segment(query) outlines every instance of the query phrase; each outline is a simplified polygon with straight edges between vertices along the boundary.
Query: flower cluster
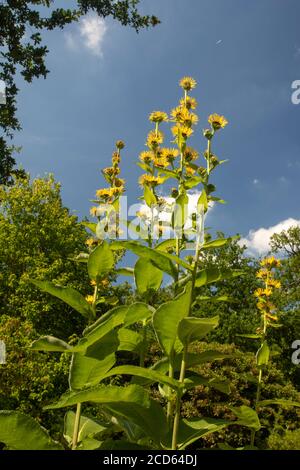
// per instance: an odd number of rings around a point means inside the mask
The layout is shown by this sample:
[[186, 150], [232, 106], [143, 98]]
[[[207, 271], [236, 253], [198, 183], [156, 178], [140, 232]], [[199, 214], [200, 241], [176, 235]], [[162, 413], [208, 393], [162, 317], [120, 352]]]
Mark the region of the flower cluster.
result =
[[280, 289], [281, 285], [280, 281], [274, 278], [275, 268], [280, 267], [280, 261], [274, 257], [269, 257], [262, 260], [260, 264], [261, 268], [256, 274], [257, 278], [263, 280], [264, 286], [259, 288], [255, 290], [254, 294], [258, 299], [257, 303], [257, 307], [261, 313], [266, 326], [278, 320], [276, 313], [276, 308], [270, 299], [274, 293], [274, 289]]

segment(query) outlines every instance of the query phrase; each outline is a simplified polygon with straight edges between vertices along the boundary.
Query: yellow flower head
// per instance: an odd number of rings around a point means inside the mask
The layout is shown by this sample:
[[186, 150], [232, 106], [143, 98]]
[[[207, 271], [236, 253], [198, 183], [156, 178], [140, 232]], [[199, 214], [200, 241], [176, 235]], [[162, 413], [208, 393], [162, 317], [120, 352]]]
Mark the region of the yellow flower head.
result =
[[157, 167], [162, 168], [166, 168], [168, 167], [170, 163], [168, 159], [164, 157], [159, 157], [161, 158], [155, 158], [154, 161], [154, 165]]
[[150, 131], [148, 135], [146, 144], [151, 150], [155, 150], [157, 149], [159, 145], [163, 143], [163, 133], [160, 131], [156, 132], [154, 131]]
[[105, 198], [103, 199], [111, 198], [113, 196], [114, 192], [113, 193], [113, 188], [104, 188], [96, 191], [96, 196], [100, 198]]
[[256, 274], [256, 276], [257, 278], [265, 280], [268, 276], [269, 274], [267, 270], [263, 269], [259, 270]]
[[196, 109], [198, 104], [195, 98], [188, 96], [187, 96], [185, 100], [185, 98], [181, 98], [180, 102], [180, 106], [182, 107], [186, 107], [188, 110], [193, 109], [193, 110]]
[[197, 124], [198, 122], [198, 117], [196, 114], [192, 113], [186, 108], [178, 106], [171, 111], [171, 116], [173, 121], [180, 123], [188, 127], [192, 127], [192, 126]]
[[272, 257], [270, 257], [263, 259], [260, 263], [261, 266], [266, 268], [269, 269], [276, 268], [280, 267], [281, 263], [280, 260], [276, 259], [273, 255]]
[[154, 158], [154, 155], [152, 151], [144, 151], [140, 153], [139, 157], [142, 162], [148, 164], [152, 162]]
[[271, 287], [274, 287], [276, 289], [280, 289], [281, 287], [281, 282], [278, 280], [273, 279], [269, 279], [268, 281], [268, 285]]
[[186, 147], [184, 154], [185, 161], [188, 162], [196, 160], [198, 158], [199, 154], [194, 148], [190, 147]]
[[121, 186], [111, 188], [112, 190], [112, 195], [114, 196], [118, 196], [124, 192], [125, 190], [124, 186], [123, 185], [119, 185]]
[[183, 138], [186, 139], [192, 135], [193, 134], [193, 130], [190, 128], [185, 126], [175, 125], [177, 126], [173, 126], [171, 130], [174, 136], [177, 137], [181, 134]]
[[122, 150], [125, 146], [124, 142], [122, 140], [118, 140], [116, 143], [116, 147], [118, 150]]
[[142, 186], [146, 184], [152, 187], [154, 187], [158, 185], [163, 183], [163, 178], [156, 176], [146, 174], [142, 174], [139, 180], [140, 185]]
[[173, 148], [163, 148], [162, 151], [162, 157], [167, 159], [170, 163], [174, 161], [177, 156], [179, 155], [179, 151], [177, 149]]
[[268, 300], [262, 301], [264, 300], [260, 300], [257, 304], [258, 309], [261, 311], [261, 312], [270, 314], [270, 313], [275, 311], [276, 309], [275, 305], [271, 302]]
[[168, 116], [167, 113], [160, 111], [155, 111], [150, 114], [149, 119], [152, 122], [156, 123], [160, 123], [168, 120]]
[[94, 217], [96, 217], [98, 214], [98, 207], [93, 206], [93, 207], [90, 208], [90, 215]]
[[114, 176], [118, 175], [120, 172], [120, 168], [116, 166], [112, 166], [114, 167], [109, 167], [105, 168], [102, 170], [104, 174], [111, 177]]
[[262, 289], [263, 288], [258, 288], [254, 293], [255, 296], [258, 297], [268, 297], [272, 295], [272, 289], [268, 288]]
[[85, 243], [88, 247], [91, 247], [98, 243], [98, 241], [96, 239], [90, 238], [86, 240]]
[[186, 91], [190, 91], [190, 90], [195, 88], [197, 84], [196, 80], [191, 77], [184, 77], [180, 80], [179, 85]]
[[186, 167], [186, 172], [188, 176], [193, 176], [195, 173], [195, 169], [189, 166]]
[[120, 156], [118, 152], [113, 152], [112, 157], [112, 161], [113, 165], [118, 165], [120, 162]]
[[94, 299], [93, 295], [87, 295], [85, 298], [85, 299], [89, 304], [93, 304], [94, 303]]
[[115, 178], [114, 182], [114, 186], [117, 188], [121, 187], [125, 185], [125, 180], [121, 178]]
[[91, 286], [95, 287], [97, 284], [95, 280], [91, 280], [90, 283]]
[[109, 279], [105, 278], [106, 279], [102, 279], [100, 283], [102, 287], [106, 288], [108, 287], [110, 282], [109, 283]]
[[225, 127], [228, 123], [224, 116], [219, 115], [215, 113], [209, 116], [208, 121], [211, 125], [214, 130], [218, 130]]

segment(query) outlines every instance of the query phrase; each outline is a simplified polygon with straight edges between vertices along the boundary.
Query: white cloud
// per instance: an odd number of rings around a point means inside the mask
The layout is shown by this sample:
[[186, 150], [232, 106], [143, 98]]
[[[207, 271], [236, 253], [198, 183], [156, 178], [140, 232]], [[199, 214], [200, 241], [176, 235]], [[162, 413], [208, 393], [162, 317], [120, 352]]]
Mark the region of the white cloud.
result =
[[270, 238], [273, 234], [286, 230], [292, 226], [300, 226], [300, 220], [289, 218], [283, 221], [282, 221], [275, 225], [268, 228], [260, 228], [256, 230], [250, 230], [246, 238], [242, 238], [239, 242], [241, 246], [246, 245], [249, 253], [255, 256], [259, 255], [263, 255], [267, 253], [270, 248], [269, 244]]
[[256, 177], [253, 181], [254, 186], [255, 185], [259, 184], [259, 181]]
[[107, 30], [107, 26], [104, 19], [100, 18], [95, 14], [90, 14], [81, 19], [77, 27], [76, 28], [75, 32], [69, 32], [71, 31], [65, 33], [65, 39], [67, 47], [72, 50], [76, 50], [81, 49], [82, 45], [86, 48], [93, 54], [99, 57], [103, 57], [103, 44]]

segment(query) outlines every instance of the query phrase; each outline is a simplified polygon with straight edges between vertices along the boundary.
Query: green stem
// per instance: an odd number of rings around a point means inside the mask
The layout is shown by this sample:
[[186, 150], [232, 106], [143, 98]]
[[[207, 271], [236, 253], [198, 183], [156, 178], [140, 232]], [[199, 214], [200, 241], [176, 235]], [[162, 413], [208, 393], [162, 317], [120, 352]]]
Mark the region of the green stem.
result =
[[81, 409], [81, 403], [77, 403], [76, 413], [75, 418], [73, 434], [72, 445], [72, 450], [76, 450], [78, 441], [79, 427], [80, 423]]
[[[170, 427], [171, 427], [171, 425], [173, 413], [172, 390], [172, 389], [170, 386], [168, 389], [168, 395], [167, 414], [167, 421]], [[168, 374], [169, 378], [174, 378], [174, 370], [172, 362], [172, 358], [170, 358], [169, 366], [169, 370]]]
[[[178, 391], [177, 392], [176, 405], [174, 421], [173, 425], [172, 444], [172, 450], [177, 450], [178, 442], [178, 434], [180, 418], [181, 401], [182, 395], [182, 390]], [[187, 345], [186, 343], [183, 350], [183, 355], [182, 359], [181, 366], [179, 381], [181, 383], [183, 383], [185, 378], [186, 365]]]
[[142, 337], [142, 341], [140, 353], [139, 364], [140, 367], [144, 367], [145, 362], [146, 344], [146, 326], [144, 322], [142, 328], [143, 328]]

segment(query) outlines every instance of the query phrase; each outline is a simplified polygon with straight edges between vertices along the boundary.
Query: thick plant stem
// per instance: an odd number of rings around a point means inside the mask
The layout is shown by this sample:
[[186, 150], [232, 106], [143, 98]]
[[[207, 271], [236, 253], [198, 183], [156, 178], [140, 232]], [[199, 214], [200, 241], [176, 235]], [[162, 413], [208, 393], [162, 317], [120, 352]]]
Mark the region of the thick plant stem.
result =
[[[177, 391], [177, 395], [176, 404], [175, 414], [173, 426], [172, 443], [172, 450], [177, 450], [178, 442], [178, 434], [180, 418], [181, 401], [182, 395], [182, 391], [180, 390], [181, 391]], [[182, 384], [185, 378], [186, 364], [187, 346], [186, 344], [184, 347], [180, 373], [179, 382]]]
[[73, 434], [72, 445], [72, 450], [74, 450], [77, 448], [79, 429], [81, 413], [81, 403], [77, 403], [76, 413], [75, 418]]
[[[172, 390], [170, 386], [168, 389], [168, 395], [167, 414], [167, 421], [170, 427], [171, 427], [173, 412], [173, 403], [171, 399], [172, 397]], [[174, 369], [170, 358], [169, 368], [169, 372], [168, 374], [169, 378], [174, 378]]]
[[144, 367], [145, 362], [146, 344], [147, 335], [146, 334], [146, 326], [143, 322], [143, 324], [142, 341], [140, 353], [139, 364], [140, 367]]

